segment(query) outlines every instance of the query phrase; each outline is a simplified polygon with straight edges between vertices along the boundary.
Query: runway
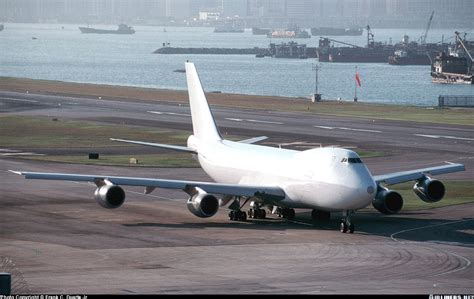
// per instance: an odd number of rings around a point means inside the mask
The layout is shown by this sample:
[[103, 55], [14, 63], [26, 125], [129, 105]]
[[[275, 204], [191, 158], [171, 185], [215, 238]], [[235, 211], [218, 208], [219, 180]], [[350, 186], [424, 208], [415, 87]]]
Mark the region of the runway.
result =
[[[362, 294], [469, 294], [473, 294], [474, 229], [473, 204], [468, 204], [385, 216], [373, 210], [365, 210], [355, 215], [356, 234], [342, 234], [338, 231], [339, 215], [335, 214], [329, 222], [313, 223], [308, 211], [298, 210], [295, 221], [287, 221], [273, 216], [267, 220], [252, 220], [245, 222], [229, 222], [226, 209], [221, 209], [215, 217], [203, 220], [194, 216], [185, 207], [186, 194], [180, 191], [158, 190], [146, 196], [140, 188], [126, 188], [127, 202], [118, 210], [107, 210], [100, 207], [93, 200], [94, 185], [69, 182], [28, 181], [5, 170], [10, 169], [36, 171], [87, 173], [197, 180], [210, 180], [199, 168], [141, 168], [80, 165], [24, 161], [0, 155], [0, 255], [10, 258], [23, 273], [33, 293], [112, 293], [131, 294], [154, 293], [194, 293], [217, 294], [237, 293]], [[234, 110], [227, 108], [212, 109], [222, 133], [247, 137], [269, 135], [267, 143], [301, 149], [318, 144], [348, 146], [369, 151], [384, 151], [384, 157], [363, 159], [369, 168], [376, 174], [434, 165], [446, 160], [465, 164], [467, 171], [439, 177], [445, 179], [473, 180], [473, 132], [469, 126], [442, 125], [434, 127], [428, 124], [348, 118], [268, 111]], [[141, 126], [191, 131], [189, 107], [175, 104], [113, 101], [62, 96], [49, 96], [0, 92], [0, 108], [2, 112], [20, 115], [43, 116], [133, 125], [139, 130]]]

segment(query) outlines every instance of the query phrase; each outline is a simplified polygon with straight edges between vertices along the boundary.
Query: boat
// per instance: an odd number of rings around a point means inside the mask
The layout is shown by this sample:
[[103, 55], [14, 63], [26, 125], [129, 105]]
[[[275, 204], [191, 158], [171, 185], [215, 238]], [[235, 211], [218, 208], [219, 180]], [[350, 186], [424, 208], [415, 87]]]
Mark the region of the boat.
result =
[[418, 50], [400, 49], [395, 51], [393, 55], [389, 56], [388, 63], [392, 65], [431, 65], [432, 59], [429, 52]]
[[456, 40], [455, 45], [449, 48], [447, 53], [442, 51], [435, 59], [431, 67], [431, 72], [432, 82], [437, 83], [460, 84], [474, 84], [474, 59], [471, 53], [474, 49], [474, 41], [469, 41], [461, 37], [459, 32], [455, 30]]
[[79, 27], [80, 31], [83, 33], [107, 34], [134, 34], [135, 32], [136, 31], [132, 27], [122, 23], [123, 24], [119, 24], [117, 29], [115, 30], [98, 29], [89, 27]]
[[271, 29], [267, 29], [263, 28], [253, 27], [252, 30], [252, 34], [255, 35], [267, 35], [273, 31]]
[[319, 35], [320, 36], [358, 36], [362, 35], [363, 31], [363, 28], [344, 28], [324, 27], [321, 27], [317, 28], [311, 28], [311, 35], [315, 36]]
[[472, 65], [466, 57], [462, 57], [452, 56], [443, 52], [436, 57], [432, 65], [431, 72], [432, 82], [435, 83], [462, 84], [474, 84], [474, 76], [472, 68]]
[[[325, 37], [321, 37], [319, 41], [318, 56], [320, 62], [350, 62], [348, 63], [356, 62], [379, 63], [386, 63], [390, 55], [393, 55], [396, 48], [392, 45], [374, 41], [374, 35], [371, 31], [369, 26], [367, 26], [367, 45], [364, 47], [359, 46], [345, 42], [339, 41]], [[331, 42], [348, 45], [344, 47], [337, 47], [331, 46]]]
[[299, 44], [293, 41], [289, 41], [291, 42], [278, 44], [270, 43], [268, 51], [271, 57], [278, 58], [284, 58], [303, 59], [307, 59], [308, 57], [307, 47], [306, 44]]
[[267, 37], [272, 38], [311, 38], [311, 36], [306, 30], [302, 30], [297, 28], [296, 29], [276, 30], [272, 30], [269, 34], [268, 32]]
[[230, 23], [224, 23], [219, 25], [215, 27], [214, 32], [215, 33], [242, 33], [245, 31], [243, 26], [240, 25], [234, 22]]

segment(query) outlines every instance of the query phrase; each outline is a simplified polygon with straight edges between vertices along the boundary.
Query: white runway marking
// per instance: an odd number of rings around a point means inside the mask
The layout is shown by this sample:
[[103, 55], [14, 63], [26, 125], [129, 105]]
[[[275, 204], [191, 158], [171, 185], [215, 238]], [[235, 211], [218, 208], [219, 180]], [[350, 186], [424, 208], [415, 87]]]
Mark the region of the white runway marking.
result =
[[351, 128], [343, 127], [337, 127], [319, 126], [314, 126], [314, 127], [323, 129], [332, 130], [336, 129], [339, 130], [347, 130], [351, 131], [368, 132], [377, 133], [381, 133], [383, 132], [378, 130], [364, 129]]
[[184, 116], [189, 117], [192, 115], [188, 114], [179, 113], [169, 112], [152, 111], [146, 111], [149, 113], [161, 115], [165, 114], [167, 115]]
[[36, 100], [29, 100], [23, 99], [7, 98], [4, 97], [0, 98], [0, 99], [5, 100], [12, 101], [27, 102], [34, 103], [38, 103], [38, 101]]
[[243, 121], [247, 122], [260, 123], [272, 124], [281, 125], [285, 123], [280, 122], [269, 121], [257, 120], [251, 119], [247, 119], [229, 118], [224, 118], [227, 120], [239, 122], [243, 122]]
[[424, 137], [429, 138], [438, 139], [442, 138], [447, 139], [452, 139], [463, 140], [474, 141], [474, 138], [458, 137], [453, 136], [435, 135], [418, 134], [414, 134], [414, 136]]
[[247, 119], [246, 121], [250, 122], [261, 123], [273, 124], [277, 124], [279, 125], [283, 124], [282, 122], [266, 121], [259, 120]]

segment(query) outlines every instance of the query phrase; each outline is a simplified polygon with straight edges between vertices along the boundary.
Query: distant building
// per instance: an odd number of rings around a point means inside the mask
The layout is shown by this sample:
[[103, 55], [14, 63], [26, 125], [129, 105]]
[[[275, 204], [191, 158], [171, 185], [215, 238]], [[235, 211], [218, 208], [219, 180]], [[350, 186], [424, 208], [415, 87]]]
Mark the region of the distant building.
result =
[[286, 0], [286, 15], [289, 19], [296, 20], [301, 20], [305, 21], [315, 18], [316, 12], [319, 7], [318, 1], [310, 0]]
[[247, 17], [248, 7], [247, 8], [248, 1], [246, 0], [222, 0], [222, 16], [225, 17], [238, 17], [240, 18]]
[[219, 12], [221, 18], [232, 17], [246, 18], [250, 23], [261, 26], [270, 27], [292, 23], [302, 26], [349, 26], [354, 25], [363, 26], [369, 24], [373, 27], [401, 27], [424, 28], [431, 12], [435, 10], [435, 16], [432, 24], [433, 28], [446, 27], [464, 29], [470, 29], [474, 27], [474, 0], [0, 0], [0, 22], [72, 22], [79, 23], [90, 22], [115, 23], [123, 21], [132, 23], [137, 22], [153, 23], [160, 19], [164, 22], [175, 21], [183, 21], [199, 18], [199, 12]]

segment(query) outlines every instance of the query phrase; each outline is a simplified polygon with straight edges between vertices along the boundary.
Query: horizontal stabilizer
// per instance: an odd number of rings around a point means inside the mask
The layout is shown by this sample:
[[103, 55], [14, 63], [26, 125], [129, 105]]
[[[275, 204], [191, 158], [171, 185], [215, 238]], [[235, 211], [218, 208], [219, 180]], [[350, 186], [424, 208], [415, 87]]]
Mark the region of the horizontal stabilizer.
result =
[[138, 141], [126, 140], [120, 139], [110, 138], [110, 140], [115, 141], [126, 143], [141, 145], [155, 147], [168, 149], [186, 152], [197, 154], [197, 151], [188, 147], [173, 145], [154, 143]]
[[268, 137], [266, 136], [258, 136], [260, 137], [255, 137], [239, 141], [239, 143], [241, 143], [252, 144], [257, 143], [266, 139], [268, 139]]

